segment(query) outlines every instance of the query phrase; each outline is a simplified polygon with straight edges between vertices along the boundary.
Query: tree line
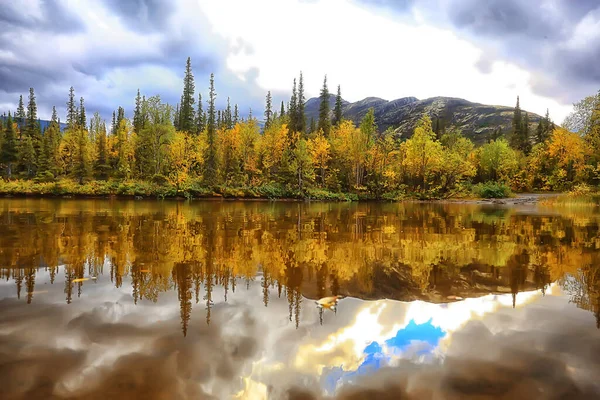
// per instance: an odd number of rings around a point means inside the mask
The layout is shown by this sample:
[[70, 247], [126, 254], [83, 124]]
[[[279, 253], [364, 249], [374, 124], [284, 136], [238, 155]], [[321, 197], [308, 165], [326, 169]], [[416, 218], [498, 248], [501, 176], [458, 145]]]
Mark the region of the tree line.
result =
[[196, 90], [191, 60], [187, 59], [180, 102], [174, 107], [164, 102], [159, 95], [147, 97], [138, 90], [132, 119], [126, 118], [124, 107], [117, 107], [109, 127], [97, 112], [88, 119], [83, 96], [77, 102], [73, 86], [69, 90], [65, 130], [61, 131], [55, 107], [49, 126], [42, 132], [38, 119], [35, 92], [31, 87], [26, 107], [21, 95], [16, 113], [9, 112], [0, 128], [0, 166], [5, 179], [32, 180], [36, 182], [55, 182], [69, 179], [81, 184], [93, 181], [145, 181], [175, 188], [178, 193], [184, 193], [193, 186], [218, 191], [223, 188], [270, 187], [279, 196], [317, 197], [332, 193], [354, 193], [368, 198], [447, 197], [472, 191], [474, 185], [492, 181], [517, 190], [568, 190], [578, 184], [597, 185], [600, 178], [600, 93], [576, 104], [573, 112], [561, 127], [554, 125], [548, 113], [534, 127], [517, 99], [511, 132], [495, 131], [488, 143], [478, 148], [455, 127], [442, 127], [438, 118], [423, 115], [410, 138], [399, 138], [392, 129], [380, 132], [372, 109], [359, 121], [350, 121], [343, 117], [341, 89], [338, 85], [335, 106], [330, 110], [330, 94], [326, 76], [321, 89], [318, 121], [306, 122], [303, 74], [294, 80], [291, 97], [287, 104], [274, 105], [271, 93], [267, 92], [263, 127], [251, 113], [245, 118], [240, 117], [239, 107], [228, 99], [225, 110], [217, 110], [214, 77], [211, 73], [206, 102]]

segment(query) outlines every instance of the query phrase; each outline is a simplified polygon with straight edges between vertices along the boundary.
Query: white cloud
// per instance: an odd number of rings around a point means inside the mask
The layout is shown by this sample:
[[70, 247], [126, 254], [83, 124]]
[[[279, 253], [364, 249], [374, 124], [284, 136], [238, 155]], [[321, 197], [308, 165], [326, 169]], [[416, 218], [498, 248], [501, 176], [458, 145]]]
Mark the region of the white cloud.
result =
[[370, 96], [392, 99], [408, 96], [423, 98], [438, 96], [460, 97], [474, 102], [512, 106], [520, 94], [524, 108], [543, 115], [549, 107], [554, 118], [560, 122], [571, 107], [532, 93], [530, 82], [536, 76], [512, 63], [494, 61], [490, 75], [483, 73], [475, 67], [484, 50], [456, 36], [453, 32], [420, 23], [411, 24], [380, 14], [372, 13], [346, 0], [303, 2], [299, 0], [267, 0], [256, 2], [233, 0], [222, 0], [218, 2], [202, 1], [203, 8], [219, 34], [227, 38], [232, 43], [241, 38], [252, 46], [253, 53], [228, 54], [227, 66], [240, 77], [253, 67], [260, 70], [257, 82], [265, 90], [290, 90], [292, 78], [303, 70], [308, 97], [317, 95], [325, 73], [331, 89], [341, 83], [344, 98], [352, 102]]

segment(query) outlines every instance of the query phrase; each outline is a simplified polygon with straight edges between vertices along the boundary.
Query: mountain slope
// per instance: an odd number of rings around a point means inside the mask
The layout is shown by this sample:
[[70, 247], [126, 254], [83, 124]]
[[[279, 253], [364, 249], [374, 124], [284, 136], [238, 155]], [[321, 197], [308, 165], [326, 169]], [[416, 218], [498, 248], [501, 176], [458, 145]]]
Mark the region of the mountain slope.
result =
[[[376, 121], [381, 133], [391, 127], [397, 135], [406, 139], [412, 135], [415, 125], [424, 113], [429, 114], [433, 121], [438, 117], [446, 128], [456, 127], [461, 129], [463, 134], [478, 144], [485, 143], [499, 126], [505, 136], [511, 131], [514, 108], [510, 107], [479, 104], [470, 102], [464, 99], [447, 97], [436, 97], [420, 100], [414, 97], [401, 98], [391, 101], [373, 97], [369, 97], [354, 103], [344, 101], [343, 112], [344, 117], [353, 121], [358, 124], [370, 107], [374, 108]], [[305, 109], [308, 122], [312, 118], [318, 119], [319, 98], [312, 98], [307, 101]], [[537, 114], [529, 113], [529, 117], [532, 131], [541, 117]], [[330, 101], [332, 110], [335, 102], [335, 96], [332, 95]]]
[[[51, 121], [38, 119], [42, 132], [43, 132], [47, 129], [50, 124]], [[67, 124], [63, 123], [60, 123], [60, 130], [63, 131], [67, 128]], [[7, 117], [2, 115], [1, 117], [0, 115], [0, 119], [4, 125], [7, 118]], [[19, 124], [20, 126], [25, 123]]]

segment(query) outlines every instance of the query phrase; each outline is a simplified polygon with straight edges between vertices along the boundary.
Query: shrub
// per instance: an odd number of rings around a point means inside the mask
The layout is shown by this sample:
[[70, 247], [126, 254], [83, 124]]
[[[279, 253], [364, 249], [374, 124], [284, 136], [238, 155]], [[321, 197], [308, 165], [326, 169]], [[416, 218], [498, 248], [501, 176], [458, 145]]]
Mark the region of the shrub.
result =
[[510, 197], [512, 193], [509, 187], [502, 183], [490, 181], [488, 182], [478, 184], [473, 187], [474, 194], [479, 197], [488, 199], [495, 198], [503, 198]]
[[167, 177], [161, 174], [156, 174], [152, 176], [151, 181], [152, 183], [163, 186], [167, 185], [168, 183], [169, 182]]

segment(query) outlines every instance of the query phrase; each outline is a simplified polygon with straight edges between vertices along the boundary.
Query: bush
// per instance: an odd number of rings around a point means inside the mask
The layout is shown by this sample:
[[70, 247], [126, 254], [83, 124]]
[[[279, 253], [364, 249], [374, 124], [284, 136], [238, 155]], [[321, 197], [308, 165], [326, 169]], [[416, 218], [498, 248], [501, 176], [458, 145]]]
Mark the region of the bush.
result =
[[169, 182], [167, 177], [161, 174], [156, 174], [152, 176], [151, 181], [152, 183], [163, 186], [167, 185], [168, 183]]
[[509, 187], [502, 183], [490, 181], [491, 182], [487, 182], [478, 184], [473, 187], [474, 194], [479, 197], [488, 199], [497, 198], [503, 198], [510, 197], [512, 193]]

